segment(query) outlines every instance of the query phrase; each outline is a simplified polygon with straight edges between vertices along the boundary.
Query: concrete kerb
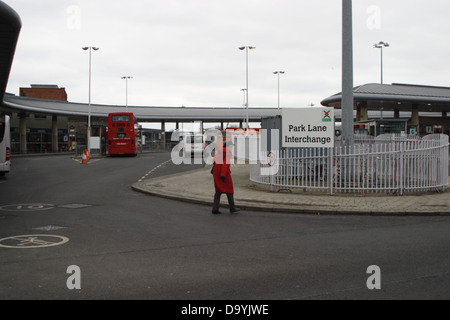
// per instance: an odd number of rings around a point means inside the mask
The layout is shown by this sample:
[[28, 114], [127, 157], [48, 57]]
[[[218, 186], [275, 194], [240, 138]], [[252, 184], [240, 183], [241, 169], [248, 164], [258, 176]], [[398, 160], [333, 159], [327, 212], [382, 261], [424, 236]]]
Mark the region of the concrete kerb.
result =
[[[74, 157], [76, 156], [74, 152], [60, 152], [56, 153], [36, 153], [18, 154], [13, 154], [12, 153], [11, 158], [18, 158], [37, 157], [41, 157], [66, 156], [70, 156]], [[80, 158], [81, 160], [81, 155]]]
[[[238, 207], [245, 210], [297, 214], [321, 215], [398, 216], [450, 216], [450, 199], [449, 192], [443, 193], [407, 196], [366, 196], [350, 195], [346, 196], [340, 195], [279, 194], [257, 189], [249, 186], [248, 175], [244, 166], [236, 165], [232, 167], [232, 175], [235, 187], [235, 200]], [[133, 184], [132, 189], [139, 192], [168, 199], [203, 205], [211, 207], [214, 194], [213, 180], [210, 171], [210, 166], [182, 174], [178, 174], [151, 179]], [[222, 206], [226, 208], [226, 199], [222, 199]]]

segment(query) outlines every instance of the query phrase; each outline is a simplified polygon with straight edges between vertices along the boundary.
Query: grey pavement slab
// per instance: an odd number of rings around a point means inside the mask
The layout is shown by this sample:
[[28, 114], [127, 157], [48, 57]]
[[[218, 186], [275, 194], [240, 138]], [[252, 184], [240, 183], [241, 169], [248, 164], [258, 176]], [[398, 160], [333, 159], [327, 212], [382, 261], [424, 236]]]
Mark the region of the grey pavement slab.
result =
[[[410, 195], [403, 195], [351, 194], [345, 195], [339, 194], [335, 195], [302, 193], [274, 193], [249, 185], [249, 165], [232, 165], [232, 176], [234, 184], [236, 205], [244, 209], [289, 213], [318, 214], [374, 215], [420, 215], [431, 216], [435, 215], [450, 216], [450, 192], [438, 193], [429, 193]], [[206, 166], [205, 168], [186, 173], [151, 179], [136, 183], [131, 186], [134, 190], [157, 196], [206, 205], [212, 205], [214, 193], [214, 183], [210, 171], [210, 167]], [[222, 206], [227, 206], [225, 195], [222, 199]]]

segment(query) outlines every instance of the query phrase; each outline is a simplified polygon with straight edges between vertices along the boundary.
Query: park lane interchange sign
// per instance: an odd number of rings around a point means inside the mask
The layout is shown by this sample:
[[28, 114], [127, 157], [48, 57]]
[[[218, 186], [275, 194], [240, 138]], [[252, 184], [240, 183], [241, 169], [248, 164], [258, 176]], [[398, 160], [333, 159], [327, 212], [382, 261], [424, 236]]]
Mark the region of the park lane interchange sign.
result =
[[334, 127], [335, 123], [334, 114], [334, 108], [297, 108], [293, 109], [283, 109], [282, 120], [282, 148], [329, 148], [334, 147], [334, 142], [335, 132]]

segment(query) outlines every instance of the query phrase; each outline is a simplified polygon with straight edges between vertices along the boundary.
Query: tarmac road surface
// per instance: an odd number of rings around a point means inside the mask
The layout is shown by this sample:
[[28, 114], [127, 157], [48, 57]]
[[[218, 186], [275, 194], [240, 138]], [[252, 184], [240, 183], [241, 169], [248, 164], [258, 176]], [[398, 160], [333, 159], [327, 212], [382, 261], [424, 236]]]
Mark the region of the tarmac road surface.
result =
[[[68, 156], [13, 158], [12, 171], [0, 183], [0, 299], [137, 299], [160, 300], [291, 300], [314, 299], [450, 299], [450, 218], [445, 216], [423, 217], [386, 217], [297, 215], [269, 212], [243, 211], [239, 214], [212, 215], [210, 206], [186, 203], [147, 195], [133, 191], [130, 186], [137, 181], [185, 172], [202, 166], [176, 166], [170, 162], [170, 153], [141, 154], [135, 158], [101, 158], [84, 165]], [[381, 289], [369, 289], [367, 285], [380, 285]]]

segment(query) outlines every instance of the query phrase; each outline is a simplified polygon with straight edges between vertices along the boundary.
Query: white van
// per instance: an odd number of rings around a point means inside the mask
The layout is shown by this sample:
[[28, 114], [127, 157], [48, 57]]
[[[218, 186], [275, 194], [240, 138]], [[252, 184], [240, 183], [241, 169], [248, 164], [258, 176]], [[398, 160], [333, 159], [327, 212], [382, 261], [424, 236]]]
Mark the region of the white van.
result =
[[204, 151], [205, 145], [204, 136], [199, 134], [197, 135], [188, 135], [184, 137], [184, 155], [193, 157], [194, 156], [202, 156]]

